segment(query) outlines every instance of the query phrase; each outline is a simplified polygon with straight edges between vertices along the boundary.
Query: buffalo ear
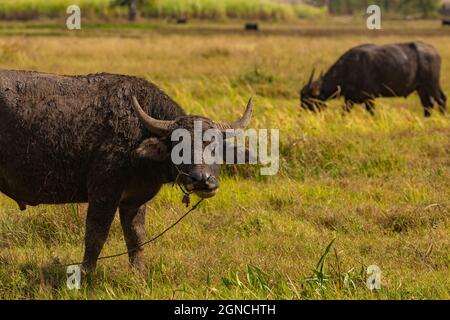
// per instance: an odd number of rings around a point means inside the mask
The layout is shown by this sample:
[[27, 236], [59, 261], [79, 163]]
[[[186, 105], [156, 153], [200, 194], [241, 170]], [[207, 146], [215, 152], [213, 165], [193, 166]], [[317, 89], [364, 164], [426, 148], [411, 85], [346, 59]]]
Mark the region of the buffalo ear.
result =
[[166, 160], [170, 154], [169, 150], [166, 144], [161, 140], [157, 138], [152, 137], [147, 139], [142, 142], [139, 146], [133, 153], [133, 158], [136, 160], [147, 160], [159, 162]]

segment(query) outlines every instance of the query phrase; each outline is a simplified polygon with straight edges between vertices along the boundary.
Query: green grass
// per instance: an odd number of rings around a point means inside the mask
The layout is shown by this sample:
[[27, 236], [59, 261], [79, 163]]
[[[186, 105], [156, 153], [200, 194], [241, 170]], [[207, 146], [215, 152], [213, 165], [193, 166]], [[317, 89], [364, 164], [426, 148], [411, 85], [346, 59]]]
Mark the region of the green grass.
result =
[[122, 11], [118, 8], [111, 8], [109, 0], [45, 0], [3, 0], [0, 4], [0, 17], [3, 19], [34, 19], [46, 17], [47, 18], [62, 18], [67, 16], [66, 11], [70, 5], [78, 5], [82, 10], [83, 17], [91, 17], [96, 16], [105, 18], [105, 17], [109, 16], [113, 17], [119, 15]]
[[[0, 68], [28, 69], [65, 74], [83, 74], [102, 71], [137, 75], [155, 82], [188, 111], [215, 119], [231, 120], [240, 115], [249, 96], [255, 96], [255, 110], [251, 126], [257, 128], [281, 128], [281, 170], [276, 177], [261, 178], [250, 168], [239, 168], [239, 175], [232, 177], [230, 168], [223, 170], [220, 193], [205, 202], [182, 223], [146, 249], [146, 269], [142, 274], [130, 271], [126, 257], [101, 261], [94, 277], [85, 283], [81, 291], [71, 291], [66, 288], [65, 270], [52, 267], [55, 262], [67, 263], [81, 260], [86, 205], [38, 206], [21, 213], [14, 202], [5, 196], [0, 196], [0, 298], [85, 299], [181, 299], [449, 299], [450, 129], [449, 118], [435, 112], [431, 119], [424, 119], [418, 97], [413, 95], [407, 99], [381, 99], [377, 101], [376, 117], [372, 118], [360, 106], [349, 116], [341, 117], [341, 101], [333, 101], [327, 110], [318, 116], [299, 111], [298, 90], [307, 79], [313, 66], [323, 70], [348, 48], [364, 42], [386, 43], [411, 40], [410, 36], [360, 34], [312, 38], [285, 34], [258, 35], [241, 33], [163, 32], [152, 30], [125, 30], [112, 34], [105, 30], [88, 29], [80, 33], [58, 31], [58, 36], [27, 36], [11, 34], [2, 29], [0, 40]], [[182, 194], [169, 185], [148, 205], [146, 226], [149, 238], [161, 231], [186, 210], [181, 202]], [[436, 46], [443, 58], [442, 85], [450, 97], [450, 50], [447, 37], [436, 26], [431, 37], [415, 36]], [[125, 247], [119, 222], [115, 221], [102, 255], [123, 251]], [[366, 267], [375, 264], [382, 269], [382, 290], [372, 292], [366, 288]], [[29, 27], [25, 34], [33, 35], [37, 28]], [[410, 30], [421, 29], [413, 21]]]
[[[297, 18], [311, 18], [325, 15], [326, 10], [302, 4], [293, 5], [273, 2], [268, 0], [224, 0], [220, 1], [210, 0], [154, 0], [143, 2], [139, 8], [142, 16], [156, 18], [176, 18], [181, 17], [203, 19], [224, 19], [229, 18], [275, 20], [291, 20]], [[126, 16], [126, 8], [113, 7], [110, 0], [3, 0], [0, 4], [0, 18], [12, 19], [61, 18], [66, 16], [66, 9], [71, 5], [80, 5], [83, 17], [107, 19], [122, 17]]]

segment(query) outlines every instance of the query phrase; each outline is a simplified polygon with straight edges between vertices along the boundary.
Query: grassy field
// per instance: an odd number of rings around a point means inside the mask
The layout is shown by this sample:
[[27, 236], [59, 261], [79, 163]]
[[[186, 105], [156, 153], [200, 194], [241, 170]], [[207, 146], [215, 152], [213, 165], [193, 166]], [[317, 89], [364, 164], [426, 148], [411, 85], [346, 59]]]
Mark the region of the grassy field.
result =
[[[65, 74], [83, 74], [103, 71], [136, 75], [155, 82], [190, 112], [218, 119], [232, 120], [241, 113], [248, 97], [255, 96], [255, 111], [251, 126], [255, 128], [281, 128], [281, 169], [278, 175], [264, 179], [243, 168], [238, 176], [231, 176], [224, 170], [219, 195], [205, 202], [179, 226], [146, 249], [147, 270], [140, 274], [130, 271], [126, 257], [100, 262], [96, 275], [77, 292], [66, 289], [65, 270], [51, 266], [54, 262], [68, 263], [82, 259], [85, 205], [39, 206], [21, 213], [13, 201], [4, 196], [0, 196], [0, 298], [85, 299], [194, 299], [449, 299], [450, 118], [435, 113], [431, 119], [424, 119], [417, 94], [405, 99], [382, 99], [377, 101], [377, 113], [374, 119], [359, 107], [349, 116], [341, 117], [341, 101], [332, 102], [328, 110], [319, 115], [312, 115], [299, 110], [298, 90], [306, 81], [313, 66], [323, 70], [348, 48], [366, 42], [387, 43], [420, 39], [435, 45], [443, 57], [442, 85], [450, 97], [450, 56], [449, 35], [435, 22], [392, 23], [384, 33], [354, 32], [341, 33], [328, 29], [333, 23], [347, 29], [342, 20], [319, 25], [267, 25], [270, 32], [258, 34], [237, 32], [235, 25], [217, 26], [198, 24], [186, 31], [176, 28], [141, 26], [111, 31], [111, 26], [91, 26], [78, 33], [60, 30], [49, 25], [10, 24], [0, 29], [0, 68], [26, 69]], [[185, 211], [181, 203], [182, 193], [168, 185], [147, 207], [147, 228], [149, 237], [158, 233]], [[102, 255], [123, 251], [125, 247], [118, 219], [114, 224]], [[365, 285], [367, 265], [378, 265], [382, 271], [382, 290], [371, 292]], [[302, 33], [305, 29], [320, 32], [320, 37], [311, 37]], [[325, 250], [334, 238], [330, 251]]]
[[[213, 0], [152, 0], [143, 2], [138, 6], [142, 17], [173, 18], [219, 19], [238, 18], [269, 20], [290, 20], [298, 18], [313, 18], [324, 15], [327, 9], [300, 4], [292, 5], [284, 3], [279, 3], [268, 0], [223, 0], [219, 1]], [[2, 0], [0, 4], [0, 19], [26, 19], [49, 18], [60, 18], [66, 16], [66, 9], [71, 5], [78, 5], [81, 9], [84, 18], [107, 20], [126, 17], [127, 7], [112, 6], [112, 0]]]

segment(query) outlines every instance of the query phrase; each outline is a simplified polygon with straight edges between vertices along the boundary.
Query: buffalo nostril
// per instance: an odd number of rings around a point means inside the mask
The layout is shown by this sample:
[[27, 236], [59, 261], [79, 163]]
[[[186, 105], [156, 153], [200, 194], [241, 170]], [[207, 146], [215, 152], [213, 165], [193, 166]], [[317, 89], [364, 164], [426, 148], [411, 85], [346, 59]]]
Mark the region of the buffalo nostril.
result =
[[219, 183], [217, 178], [213, 176], [209, 176], [207, 180], [206, 179], [206, 183], [208, 187], [208, 188], [213, 189], [215, 189], [219, 187]]
[[218, 179], [208, 173], [199, 173], [195, 172], [191, 174], [190, 174], [188, 178], [188, 184], [192, 185], [192, 189], [206, 189], [213, 190], [218, 188], [219, 186]]

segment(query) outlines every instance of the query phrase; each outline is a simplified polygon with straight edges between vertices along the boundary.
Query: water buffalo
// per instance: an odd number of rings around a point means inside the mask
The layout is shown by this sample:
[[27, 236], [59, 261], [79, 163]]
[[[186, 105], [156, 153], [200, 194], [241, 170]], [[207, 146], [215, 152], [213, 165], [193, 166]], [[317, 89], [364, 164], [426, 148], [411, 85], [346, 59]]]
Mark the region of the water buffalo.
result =
[[[63, 76], [33, 72], [0, 70], [0, 191], [16, 201], [23, 211], [27, 205], [75, 203], [89, 202], [86, 220], [85, 249], [82, 270], [86, 274], [94, 270], [101, 250], [105, 242], [117, 208], [128, 249], [134, 249], [144, 241], [145, 203], [155, 196], [163, 184], [175, 181], [204, 198], [214, 196], [218, 189], [219, 164], [188, 164], [174, 165], [170, 153], [175, 143], [170, 140], [174, 129], [183, 128], [191, 132], [194, 127], [194, 120], [202, 120], [203, 130], [214, 128], [223, 132], [246, 127], [251, 117], [252, 105], [250, 101], [242, 119], [232, 123], [217, 123], [206, 118], [186, 114], [181, 107], [155, 85], [139, 78], [124, 75], [100, 74], [81, 76]], [[130, 264], [142, 268], [142, 248], [129, 253]]]
[[366, 44], [350, 49], [323, 75], [318, 79], [314, 81], [314, 69], [307, 84], [300, 92], [302, 109], [313, 111], [322, 109], [326, 106], [324, 102], [330, 99], [342, 95], [345, 99], [344, 110], [349, 113], [355, 103], [364, 103], [368, 112], [374, 115], [374, 99], [378, 97], [406, 97], [416, 90], [419, 94], [426, 117], [431, 116], [430, 111], [433, 107], [434, 102], [438, 103], [441, 114], [446, 112], [446, 97], [439, 83], [440, 79], [441, 59], [437, 51], [430, 45], [420, 42], [384, 45]]

